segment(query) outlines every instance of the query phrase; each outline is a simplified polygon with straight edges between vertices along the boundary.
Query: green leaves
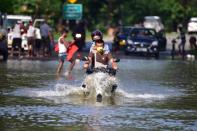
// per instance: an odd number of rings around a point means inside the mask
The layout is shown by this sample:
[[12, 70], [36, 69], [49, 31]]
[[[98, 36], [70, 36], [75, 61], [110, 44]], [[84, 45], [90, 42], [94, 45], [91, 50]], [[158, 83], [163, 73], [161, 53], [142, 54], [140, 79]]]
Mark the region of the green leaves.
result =
[[[166, 28], [169, 30], [171, 30], [174, 23], [187, 23], [188, 19], [193, 16], [197, 16], [197, 0], [161, 0], [163, 1], [155, 0], [131, 0], [127, 1], [123, 0], [78, 0], [77, 3], [83, 4], [83, 17], [88, 23], [88, 28], [91, 29], [100, 28], [104, 30], [110, 26], [119, 25], [123, 22], [123, 25], [133, 25], [143, 20], [143, 17], [149, 15], [156, 15], [160, 16], [164, 23]], [[66, 4], [66, 0], [0, 0], [0, 12], [6, 12], [10, 14], [24, 14], [31, 15], [36, 18], [39, 17], [43, 17], [57, 22], [58, 20], [62, 18], [62, 10], [63, 4]]]

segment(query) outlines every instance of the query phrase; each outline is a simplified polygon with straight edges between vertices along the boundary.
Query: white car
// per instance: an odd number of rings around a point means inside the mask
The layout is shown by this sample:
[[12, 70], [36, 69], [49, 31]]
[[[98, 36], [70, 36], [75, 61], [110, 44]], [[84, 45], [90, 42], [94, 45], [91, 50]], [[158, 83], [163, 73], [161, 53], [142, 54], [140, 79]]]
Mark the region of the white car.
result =
[[[32, 21], [32, 17], [31, 16], [17, 15], [5, 15], [7, 16], [3, 16], [4, 22], [4, 26], [5, 28], [9, 28], [11, 29], [15, 24], [16, 23], [19, 21], [27, 23], [30, 21]], [[26, 51], [28, 50], [27, 38], [26, 34], [23, 34], [22, 37], [22, 45], [21, 43], [22, 48]], [[13, 38], [12, 37], [13, 33], [12, 35], [12, 31], [10, 32], [9, 32], [7, 37], [9, 38], [7, 38], [8, 42], [7, 40], [8, 45], [8, 49], [11, 49], [12, 47]]]
[[188, 33], [193, 33], [197, 32], [197, 17], [192, 17], [189, 22], [188, 25], [187, 29]]
[[33, 25], [35, 27], [39, 28], [41, 24], [46, 20], [44, 19], [35, 19]]
[[[21, 46], [26, 52], [28, 49], [27, 36], [27, 34], [25, 33], [23, 34], [22, 35], [22, 41]], [[13, 36], [12, 32], [9, 32], [7, 35], [7, 39], [8, 49], [11, 49], [12, 47], [13, 39], [12, 34]]]
[[162, 22], [161, 23], [161, 18], [158, 16], [145, 16], [144, 19], [143, 25], [145, 28], [149, 28], [157, 30], [155, 31], [158, 32], [162, 30], [164, 30], [164, 26]]
[[[32, 17], [31, 16], [15, 15], [7, 15], [6, 17], [6, 21], [5, 23], [7, 27], [11, 27], [15, 25], [14, 24], [18, 21], [20, 21], [28, 23], [30, 21], [32, 21]], [[22, 41], [21, 45], [24, 50], [27, 51], [28, 51], [28, 47], [27, 34], [25, 33], [23, 34], [22, 35]], [[13, 38], [12, 37], [13, 33], [12, 35], [12, 30], [10, 33], [9, 31], [7, 38], [8, 36], [7, 40], [8, 40], [7, 44], [8, 42], [8, 48], [11, 49], [12, 47]], [[34, 22], [33, 26], [35, 27], [35, 26], [39, 27], [40, 25], [44, 20], [45, 19], [35, 19]]]

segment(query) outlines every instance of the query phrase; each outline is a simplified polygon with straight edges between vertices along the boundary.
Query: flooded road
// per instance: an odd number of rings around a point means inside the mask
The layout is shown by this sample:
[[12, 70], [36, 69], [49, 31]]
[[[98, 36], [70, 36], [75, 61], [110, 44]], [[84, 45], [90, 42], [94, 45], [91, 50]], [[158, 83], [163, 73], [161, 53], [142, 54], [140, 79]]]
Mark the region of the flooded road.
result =
[[93, 130], [97, 131], [104, 130], [135, 130], [139, 129], [156, 130], [196, 130], [197, 124], [197, 63], [195, 62], [174, 60], [134, 59], [121, 59], [121, 63], [118, 63], [119, 67], [117, 74], [118, 86], [116, 95], [113, 99], [109, 99], [102, 102], [96, 102], [93, 100], [87, 100], [82, 97], [83, 92], [79, 89], [85, 77], [85, 72], [82, 68], [82, 62], [76, 65], [73, 75], [73, 80], [66, 80], [63, 74], [60, 79], [56, 78], [55, 73], [57, 65], [57, 61], [48, 61], [10, 60], [6, 63], [0, 63], [0, 130], [4, 131], [9, 130], [40, 130], [44, 131], [55, 130]]

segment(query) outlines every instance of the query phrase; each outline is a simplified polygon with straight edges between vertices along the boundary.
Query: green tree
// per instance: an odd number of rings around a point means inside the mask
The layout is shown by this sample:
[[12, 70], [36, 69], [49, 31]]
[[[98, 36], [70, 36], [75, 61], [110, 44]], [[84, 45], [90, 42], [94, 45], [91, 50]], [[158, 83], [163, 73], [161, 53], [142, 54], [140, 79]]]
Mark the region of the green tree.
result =
[[[88, 26], [87, 27], [91, 30], [97, 28], [104, 30], [108, 27], [116, 25], [117, 26], [122, 24], [125, 25], [132, 25], [139, 22], [143, 20], [144, 16], [151, 15], [157, 15], [161, 17], [165, 25], [166, 29], [170, 31], [176, 28], [176, 25], [179, 23], [186, 25], [189, 19], [193, 16], [197, 16], [197, 0], [161, 0], [163, 1], [155, 0], [128, 0], [130, 1], [122, 0], [78, 0], [77, 3], [83, 4], [83, 19], [87, 21]], [[68, 4], [66, 0], [0, 0], [0, 12], [6, 12], [10, 14], [25, 14], [33, 16], [35, 18], [42, 17], [48, 19], [57, 23], [59, 19], [62, 19], [62, 8], [64, 4]]]
[[0, 0], [0, 12], [7, 13], [12, 13], [14, 9], [13, 8], [14, 1], [12, 0]]

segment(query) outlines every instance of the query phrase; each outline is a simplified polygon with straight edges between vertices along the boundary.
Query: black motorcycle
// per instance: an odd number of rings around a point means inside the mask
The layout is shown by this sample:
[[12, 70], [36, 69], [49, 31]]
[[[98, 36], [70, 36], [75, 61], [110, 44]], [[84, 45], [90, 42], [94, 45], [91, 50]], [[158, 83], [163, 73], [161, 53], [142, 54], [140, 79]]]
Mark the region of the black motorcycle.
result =
[[115, 76], [116, 74], [116, 70], [112, 68], [108, 67], [106, 68], [92, 68], [94, 69], [88, 68], [86, 71], [86, 73], [89, 74], [96, 73], [100, 72], [108, 74], [111, 76]]

